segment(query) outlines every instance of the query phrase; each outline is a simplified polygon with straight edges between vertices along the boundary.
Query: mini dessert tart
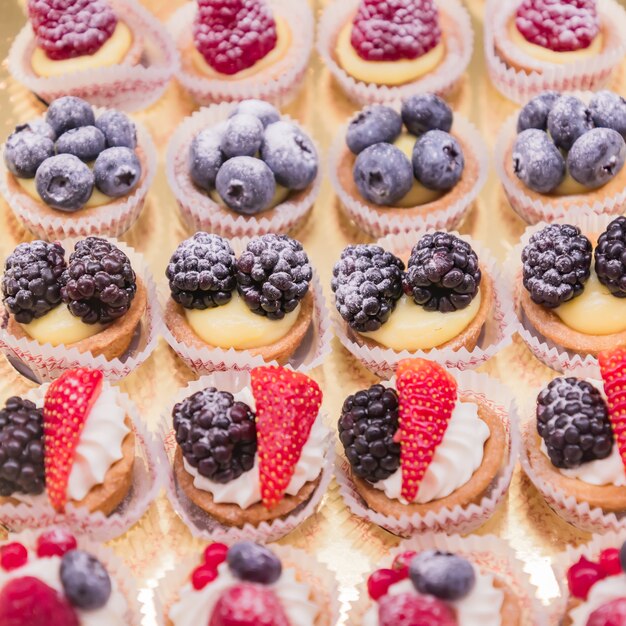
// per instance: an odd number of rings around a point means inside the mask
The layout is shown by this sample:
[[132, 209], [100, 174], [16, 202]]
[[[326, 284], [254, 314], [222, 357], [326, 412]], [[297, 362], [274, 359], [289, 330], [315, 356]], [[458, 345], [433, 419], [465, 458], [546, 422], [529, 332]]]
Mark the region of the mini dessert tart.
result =
[[307, 133], [287, 116], [282, 116], [270, 103], [260, 100], [246, 100], [240, 103], [216, 105], [196, 112], [178, 127], [168, 146], [167, 169], [168, 180], [186, 221], [193, 228], [229, 237], [258, 235], [270, 232], [287, 232], [302, 224], [307, 217], [319, 192], [322, 177], [319, 166], [318, 149]]
[[373, 236], [408, 231], [426, 227], [453, 228], [463, 219], [486, 180], [488, 168], [486, 147], [475, 128], [465, 120], [455, 118], [453, 131], [453, 112], [445, 102], [434, 94], [413, 95], [402, 102], [401, 113], [386, 105], [370, 105], [353, 117], [343, 132], [339, 132], [331, 149], [330, 164], [331, 180], [347, 214], [361, 228]]
[[507, 197], [513, 209], [527, 222], [551, 221], [575, 209], [598, 213], [621, 214], [626, 208], [626, 171], [624, 164], [626, 157], [626, 100], [616, 93], [604, 90], [594, 94], [562, 95], [553, 91], [545, 92], [530, 100], [517, 115], [512, 116], [501, 129], [497, 142], [495, 164]]
[[249, 98], [261, 98], [277, 104], [285, 104], [295, 96], [305, 76], [313, 44], [314, 20], [308, 3], [289, 0], [237, 0], [226, 3], [222, 0], [199, 0], [189, 3], [177, 11], [171, 20], [171, 29], [182, 59], [182, 66], [176, 77], [200, 105], [237, 101]]
[[139, 217], [156, 169], [156, 152], [149, 134], [142, 128], [138, 128], [124, 113], [114, 110], [97, 111], [97, 118], [90, 104], [79, 98], [68, 96], [51, 102], [45, 117], [18, 126], [3, 145], [4, 167], [0, 174], [0, 187], [10, 207], [27, 228], [37, 236], [49, 240], [94, 234], [121, 236]]
[[361, 104], [381, 103], [400, 99], [416, 93], [434, 92], [448, 95], [459, 86], [470, 60], [473, 49], [473, 35], [470, 17], [463, 5], [456, 0], [414, 0], [391, 4], [377, 0], [352, 0], [345, 2], [329, 3], [321, 18], [318, 29], [317, 48], [327, 67], [349, 97]]
[[[508, 486], [512, 462], [508, 417], [480, 393], [469, 389], [460, 390], [453, 375], [436, 363], [420, 359], [402, 360], [397, 367], [395, 379], [386, 384], [376, 384], [345, 399], [338, 424], [339, 438], [344, 448], [348, 463], [346, 479], [353, 491], [346, 500], [353, 512], [362, 514], [391, 531], [403, 534], [426, 529], [434, 520], [445, 529], [466, 522], [470, 508], [474, 528], [484, 522], [493, 512]], [[353, 508], [354, 502], [361, 506], [361, 512]]]

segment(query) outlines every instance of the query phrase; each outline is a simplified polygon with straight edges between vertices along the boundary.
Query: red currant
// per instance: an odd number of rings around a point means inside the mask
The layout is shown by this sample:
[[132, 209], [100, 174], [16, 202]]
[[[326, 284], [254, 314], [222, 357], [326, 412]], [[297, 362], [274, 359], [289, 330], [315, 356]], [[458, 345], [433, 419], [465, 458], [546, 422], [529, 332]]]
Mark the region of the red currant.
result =
[[202, 590], [208, 584], [217, 578], [217, 573], [216, 569], [209, 567], [205, 565], [201, 565], [201, 566], [195, 569], [192, 575], [192, 584], [195, 590]]
[[404, 578], [401, 572], [390, 569], [379, 569], [371, 574], [367, 583], [369, 596], [374, 600], [377, 600], [387, 594], [389, 587]]
[[77, 545], [76, 538], [66, 530], [58, 529], [54, 529], [45, 532], [38, 538], [37, 545], [37, 555], [41, 558], [56, 556], [61, 557], [69, 551], [76, 549]]
[[225, 544], [219, 543], [213, 543], [206, 548], [204, 552], [204, 560], [206, 565], [215, 569], [227, 559], [228, 548]]
[[586, 600], [589, 591], [594, 584], [600, 580], [606, 577], [606, 575], [599, 564], [589, 561], [585, 557], [581, 557], [579, 561], [570, 568], [567, 574], [568, 584], [571, 596], [581, 599]]
[[417, 554], [415, 551], [407, 551], [397, 555], [394, 560], [392, 565], [392, 569], [398, 571], [403, 572], [405, 576], [408, 576], [409, 565], [412, 560]]
[[4, 570], [9, 571], [16, 569], [26, 564], [28, 559], [28, 553], [26, 548], [21, 543], [13, 542], [0, 547], [0, 564]]
[[602, 551], [599, 558], [599, 564], [606, 577], [620, 574], [622, 571], [619, 554], [619, 550], [615, 548], [609, 548]]

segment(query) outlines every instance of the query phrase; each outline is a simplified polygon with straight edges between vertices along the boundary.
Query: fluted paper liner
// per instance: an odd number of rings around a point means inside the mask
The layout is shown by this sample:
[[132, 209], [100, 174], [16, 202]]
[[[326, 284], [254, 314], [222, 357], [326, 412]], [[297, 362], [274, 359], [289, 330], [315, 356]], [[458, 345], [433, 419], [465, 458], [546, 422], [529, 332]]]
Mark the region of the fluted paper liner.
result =
[[451, 509], [445, 507], [436, 512], [432, 511], [425, 514], [404, 515], [399, 518], [370, 509], [358, 492], [350, 476], [349, 464], [343, 455], [338, 457], [336, 471], [336, 479], [339, 484], [341, 494], [348, 508], [356, 515], [382, 527], [392, 533], [402, 536], [409, 536], [423, 532], [469, 533], [475, 530], [487, 521], [495, 512], [505, 497], [508, 490], [520, 448], [520, 442], [517, 413], [514, 406], [512, 393], [496, 380], [484, 374], [471, 371], [452, 371], [460, 390], [473, 396], [479, 401], [487, 404], [501, 419], [508, 437], [507, 448], [504, 462], [485, 495], [478, 504], [471, 503], [465, 506], [458, 505]]
[[[168, 145], [166, 161], [166, 171], [169, 184], [177, 200], [184, 219], [191, 229], [219, 234], [225, 237], [255, 236], [270, 233], [286, 233], [301, 225], [307, 218], [319, 193], [322, 180], [322, 155], [318, 146], [316, 146], [320, 163], [317, 176], [302, 197], [298, 192], [298, 199], [288, 199], [273, 209], [251, 216], [239, 215], [219, 205], [207, 194], [196, 187], [189, 174], [189, 147], [194, 137], [203, 129], [212, 127], [226, 120], [237, 105], [230, 103], [224, 103], [201, 109], [183, 120], [174, 133]], [[293, 122], [310, 137], [310, 133], [294, 120], [285, 115], [282, 120]]]
[[67, 95], [81, 97], [95, 105], [132, 111], [148, 107], [162, 95], [179, 65], [178, 52], [165, 26], [135, 0], [111, 0], [111, 4], [117, 16], [129, 26], [134, 36], [140, 38], [143, 44], [143, 53], [139, 63], [135, 65], [124, 63], [108, 67], [92, 69], [69, 73], [58, 77], [38, 77], [32, 70], [30, 61], [36, 42], [31, 25], [27, 22], [15, 39], [8, 54], [8, 68], [13, 77], [46, 102]]
[[[117, 380], [126, 377], [148, 358], [156, 346], [162, 324], [155, 284], [150, 271], [142, 255], [126, 244], [113, 238], [105, 238], [125, 253], [129, 258], [136, 274], [142, 279], [147, 291], [147, 305], [146, 310], [138, 326], [128, 351], [120, 358], [108, 360], [102, 355], [95, 357], [89, 352], [81, 353], [75, 347], [69, 348], [63, 345], [53, 346], [49, 343], [43, 344], [28, 338], [17, 339], [6, 330], [9, 314], [5, 309], [2, 313], [0, 332], [0, 349], [18, 370], [25, 366], [28, 376], [43, 382], [55, 379], [65, 370], [81, 367], [101, 369], [107, 379]], [[68, 239], [60, 242], [68, 255], [72, 252], [77, 239]]]

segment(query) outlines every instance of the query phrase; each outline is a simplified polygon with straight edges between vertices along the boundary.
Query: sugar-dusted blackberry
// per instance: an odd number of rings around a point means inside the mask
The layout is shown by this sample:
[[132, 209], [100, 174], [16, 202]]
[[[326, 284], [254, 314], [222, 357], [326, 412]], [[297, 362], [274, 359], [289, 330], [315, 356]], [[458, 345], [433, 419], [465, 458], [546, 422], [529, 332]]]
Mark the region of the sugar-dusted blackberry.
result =
[[551, 224], [532, 235], [522, 253], [523, 271], [523, 283], [535, 303], [552, 309], [580, 295], [590, 274], [592, 246], [588, 238], [582, 234], [578, 227], [566, 224]]
[[626, 217], [620, 216], [611, 222], [600, 236], [594, 251], [595, 265], [595, 271], [600, 282], [606, 286], [614, 296], [622, 298], [626, 297]]
[[107, 324], [124, 315], [129, 309], [137, 289], [135, 273], [126, 254], [107, 240], [96, 237], [89, 237], [76, 243], [74, 251], [70, 256], [68, 267], [61, 276], [61, 296], [72, 314], [88, 324]]
[[215, 482], [223, 484], [232, 481], [253, 468], [257, 445], [255, 417], [250, 407], [244, 402], [236, 401], [231, 393], [209, 387], [192, 395], [176, 405], [173, 410], [173, 423], [177, 442], [181, 448], [184, 458], [189, 465], [197, 470], [200, 475]]
[[307, 294], [312, 276], [312, 270], [307, 254], [299, 242], [285, 235], [268, 234], [251, 239], [237, 261], [237, 285], [239, 294], [253, 313], [275, 320], [284, 318], [286, 314], [292, 312]]
[[228, 303], [237, 285], [237, 275], [235, 255], [228, 241], [220, 236], [200, 231], [181, 243], [174, 252], [166, 269], [166, 274], [173, 299], [187, 309], [204, 309], [217, 307]]
[[398, 470], [400, 463], [400, 444], [394, 442], [393, 438], [398, 428], [398, 398], [396, 390], [376, 384], [366, 390], [361, 390], [345, 399], [338, 423], [339, 437], [355, 475], [370, 482], [376, 482], [386, 479]]
[[29, 243], [20, 243], [5, 261], [5, 270], [2, 280], [3, 303], [19, 323], [29, 323], [35, 318], [41, 317], [51, 310], [61, 302], [60, 278], [66, 268], [66, 263], [64, 257], [65, 251], [59, 243], [52, 243], [36, 240]]
[[574, 468], [591, 461], [608, 457], [611, 452], [613, 444], [613, 434], [606, 403], [599, 390], [587, 381], [571, 377], [562, 377], [552, 380], [539, 394], [537, 400], [537, 431], [546, 444], [548, 454], [553, 465], [560, 468]]
[[443, 232], [436, 232], [422, 237], [413, 248], [408, 264], [404, 283], [405, 291], [412, 297], [416, 304], [421, 305], [425, 310], [446, 313], [466, 308], [477, 294], [482, 277], [477, 256], [469, 243], [449, 233]]
[[41, 409], [37, 408], [33, 402], [17, 397], [10, 397], [0, 412], [0, 496], [8, 497], [15, 493], [22, 493], [32, 495], [37, 495], [43, 492], [45, 486], [44, 469], [43, 414]]
[[402, 282], [404, 263], [393, 254], [374, 244], [360, 244], [346, 247], [341, 254], [340, 260], [333, 266], [333, 277], [331, 281], [331, 288], [335, 295], [335, 305], [342, 318], [355, 330], [359, 332], [375, 331], [388, 320], [403, 292]]

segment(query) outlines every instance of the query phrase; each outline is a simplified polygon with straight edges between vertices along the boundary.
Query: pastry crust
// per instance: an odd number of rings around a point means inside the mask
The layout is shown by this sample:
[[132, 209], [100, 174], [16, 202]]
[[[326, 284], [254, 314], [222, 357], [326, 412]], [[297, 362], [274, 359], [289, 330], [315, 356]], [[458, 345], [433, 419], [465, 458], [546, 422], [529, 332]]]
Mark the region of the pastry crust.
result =
[[563, 618], [561, 622], [560, 621], [560, 626], [572, 626], [573, 623], [570, 617], [570, 612], [582, 604], [582, 601], [576, 598], [569, 596], [568, 600]]

